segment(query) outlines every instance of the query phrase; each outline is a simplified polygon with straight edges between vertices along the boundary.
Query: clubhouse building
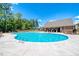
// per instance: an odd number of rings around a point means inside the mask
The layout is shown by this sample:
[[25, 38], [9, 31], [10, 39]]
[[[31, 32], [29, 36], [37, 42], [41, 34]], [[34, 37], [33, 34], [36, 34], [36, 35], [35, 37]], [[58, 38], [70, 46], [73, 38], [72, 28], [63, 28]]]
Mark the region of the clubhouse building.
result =
[[[43, 31], [50, 32], [60, 32], [64, 33], [71, 34], [76, 31], [75, 26], [72, 19], [65, 19], [61, 20], [49, 21], [44, 25], [43, 30]], [[78, 25], [78, 24], [77, 23], [77, 25]]]

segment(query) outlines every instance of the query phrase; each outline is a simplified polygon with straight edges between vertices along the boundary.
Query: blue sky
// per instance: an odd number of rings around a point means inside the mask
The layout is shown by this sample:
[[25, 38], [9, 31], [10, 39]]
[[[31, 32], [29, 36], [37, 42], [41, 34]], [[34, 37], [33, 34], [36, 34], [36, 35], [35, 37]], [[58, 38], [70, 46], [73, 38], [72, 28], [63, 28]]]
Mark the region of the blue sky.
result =
[[70, 3], [56, 3], [58, 4], [54, 3], [19, 3], [17, 4], [13, 4], [13, 12], [16, 12], [14, 13], [18, 12], [22, 13], [23, 17], [29, 19], [33, 19], [31, 18], [37, 19], [39, 19], [37, 20], [41, 23], [39, 24], [43, 24], [50, 20], [57, 20], [67, 18], [74, 18], [72, 19], [77, 18], [74, 20], [78, 20], [79, 16], [78, 18], [79, 14], [79, 4], [75, 3], [76, 4]]

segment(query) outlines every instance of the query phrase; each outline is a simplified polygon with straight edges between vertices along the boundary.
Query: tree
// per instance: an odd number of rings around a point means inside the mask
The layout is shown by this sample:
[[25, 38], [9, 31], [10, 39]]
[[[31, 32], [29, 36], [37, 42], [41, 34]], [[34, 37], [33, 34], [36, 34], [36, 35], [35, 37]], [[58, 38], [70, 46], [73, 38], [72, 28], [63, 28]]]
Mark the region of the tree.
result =
[[11, 10], [11, 8], [12, 4], [6, 3], [1, 3], [0, 6], [0, 31], [5, 32], [9, 32], [9, 31], [13, 32], [11, 31], [22, 30], [30, 30], [31, 29], [32, 30], [37, 28], [38, 27], [38, 23], [37, 19], [30, 19], [22, 18], [22, 14], [20, 13], [16, 13], [14, 14]]
[[37, 19], [31, 19], [30, 22], [31, 20], [31, 25], [33, 29], [35, 29], [39, 26], [38, 23]]
[[15, 16], [15, 18], [17, 22], [17, 29], [20, 29], [21, 31], [22, 27], [22, 17], [21, 13], [16, 13]]
[[[1, 20], [5, 20], [3, 24], [3, 25], [4, 29], [3, 27], [3, 32], [6, 32], [7, 28], [7, 24], [6, 20], [8, 19], [9, 14], [11, 11], [11, 4], [6, 3], [2, 3], [1, 2], [0, 7], [1, 12], [0, 12], [2, 15], [0, 18]], [[4, 24], [5, 24], [6, 25], [4, 25]]]

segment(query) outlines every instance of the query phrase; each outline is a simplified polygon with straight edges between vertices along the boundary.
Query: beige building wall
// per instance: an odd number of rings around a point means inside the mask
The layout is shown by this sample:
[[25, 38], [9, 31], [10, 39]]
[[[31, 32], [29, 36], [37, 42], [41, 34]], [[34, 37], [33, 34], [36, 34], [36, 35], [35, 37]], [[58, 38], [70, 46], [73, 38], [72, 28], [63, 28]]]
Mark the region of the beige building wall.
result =
[[68, 34], [72, 34], [73, 32], [73, 26], [67, 26], [63, 27], [63, 28], [62, 32]]

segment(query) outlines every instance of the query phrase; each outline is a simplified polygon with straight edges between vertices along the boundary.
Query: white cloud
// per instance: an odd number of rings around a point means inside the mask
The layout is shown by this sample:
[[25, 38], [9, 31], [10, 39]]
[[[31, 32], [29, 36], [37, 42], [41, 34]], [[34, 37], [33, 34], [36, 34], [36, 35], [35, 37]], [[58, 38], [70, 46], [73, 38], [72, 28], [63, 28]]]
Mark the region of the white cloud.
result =
[[10, 7], [12, 11], [13, 11], [13, 7]]
[[40, 19], [38, 19], [38, 22], [42, 22], [42, 20]]
[[74, 24], [75, 24], [79, 23], [79, 20], [75, 20]]
[[75, 24], [79, 23], [79, 16], [75, 16], [74, 19], [74, 24]]
[[79, 16], [78, 16], [73, 17], [79, 19]]
[[[20, 3], [11, 3], [14, 5], [18, 5]], [[11, 8], [12, 12], [14, 10], [12, 6]]]
[[39, 27], [42, 27], [42, 24], [39, 24]]

